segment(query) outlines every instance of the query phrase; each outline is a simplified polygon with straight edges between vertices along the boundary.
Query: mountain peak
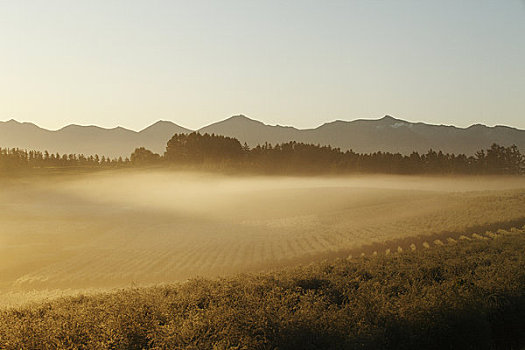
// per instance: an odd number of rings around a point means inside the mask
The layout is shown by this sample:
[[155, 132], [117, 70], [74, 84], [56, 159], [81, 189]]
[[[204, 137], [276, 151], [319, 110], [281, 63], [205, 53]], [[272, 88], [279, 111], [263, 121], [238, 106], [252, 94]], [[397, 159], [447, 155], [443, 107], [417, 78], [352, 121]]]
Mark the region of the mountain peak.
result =
[[252, 126], [266, 126], [265, 124], [259, 121], [249, 118], [244, 115], [240, 114], [241, 115], [235, 115], [230, 117], [226, 119], [209, 125], [199, 129], [199, 132], [216, 133], [220, 133], [224, 132], [230, 128], [244, 128]]
[[[138, 132], [141, 140], [151, 140], [148, 142], [155, 142], [158, 144], [151, 150], [160, 154], [165, 147], [165, 143], [175, 134], [184, 134], [191, 133], [192, 130], [187, 129], [176, 124], [170, 121], [162, 120], [158, 120], [158, 121], [143, 129]], [[143, 141], [143, 145], [147, 145]]]
[[0, 124], [1, 123], [8, 125], [25, 125], [36, 126], [36, 125], [30, 122], [22, 122], [18, 121], [13, 118], [10, 118], [12, 119], [2, 122], [0, 120]]
[[477, 123], [478, 124], [474, 124], [468, 127], [467, 129], [483, 129], [488, 128], [487, 126], [483, 124]]
[[5, 121], [0, 121], [0, 125], [4, 125], [9, 128], [16, 129], [38, 129], [45, 130], [34, 124], [30, 122], [20, 122], [12, 118], [12, 119], [9, 120], [4, 122]]
[[146, 127], [140, 131], [140, 132], [148, 130], [162, 128], [176, 126], [176, 124], [170, 121], [160, 120], [158, 120], [158, 121]]
[[240, 115], [234, 115], [229, 118], [231, 119], [251, 119], [242, 114], [238, 114]]
[[80, 131], [81, 130], [85, 131], [90, 130], [104, 130], [104, 129], [98, 126], [92, 125], [82, 125], [74, 124], [70, 124], [66, 126], [65, 126], [57, 131], [67, 131], [76, 130]]
[[228, 118], [223, 121], [230, 121], [247, 122], [253, 122], [262, 123], [258, 121], [250, 118], [242, 114], [238, 114], [240, 115], [235, 115]]
[[161, 120], [159, 120], [156, 122], [149, 126], [151, 127], [152, 126], [156, 126], [156, 125], [160, 126], [163, 125], [174, 125], [176, 124], [171, 121]]
[[405, 121], [400, 119], [395, 118], [389, 115], [385, 115], [385, 116], [377, 120], [378, 121], [382, 123], [387, 124], [403, 123], [409, 123]]

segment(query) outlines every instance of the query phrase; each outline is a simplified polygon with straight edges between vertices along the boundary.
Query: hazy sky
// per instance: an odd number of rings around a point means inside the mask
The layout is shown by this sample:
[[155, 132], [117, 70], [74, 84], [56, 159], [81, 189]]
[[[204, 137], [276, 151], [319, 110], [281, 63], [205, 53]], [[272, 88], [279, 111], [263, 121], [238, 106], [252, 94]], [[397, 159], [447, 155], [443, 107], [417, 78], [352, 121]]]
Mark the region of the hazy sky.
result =
[[387, 114], [403, 119], [466, 126], [475, 123], [502, 124], [525, 128], [525, 0], [420, 1], [306, 1], [151, 1], [69, 1], [10, 1], [0, 0], [0, 120], [15, 119], [54, 129], [72, 123], [113, 127], [119, 125], [138, 130], [160, 119], [169, 120], [186, 127], [195, 128], [241, 113], [270, 124], [291, 125], [303, 128], [316, 126], [335, 119], [377, 118]]

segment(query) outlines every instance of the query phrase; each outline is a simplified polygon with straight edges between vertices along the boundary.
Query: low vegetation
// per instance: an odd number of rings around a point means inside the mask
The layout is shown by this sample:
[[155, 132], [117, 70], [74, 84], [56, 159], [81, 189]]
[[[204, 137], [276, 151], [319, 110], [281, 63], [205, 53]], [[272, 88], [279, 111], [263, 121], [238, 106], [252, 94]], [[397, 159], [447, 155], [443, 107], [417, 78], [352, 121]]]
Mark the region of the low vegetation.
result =
[[149, 288], [133, 288], [114, 293], [66, 298], [47, 303], [6, 310], [0, 312], [0, 349], [39, 349], [50, 348], [75, 349], [382, 349], [521, 349], [525, 344], [525, 226], [524, 229], [472, 235], [448, 244], [432, 244], [434, 248], [325, 262], [293, 269], [214, 280], [194, 279], [182, 284]]

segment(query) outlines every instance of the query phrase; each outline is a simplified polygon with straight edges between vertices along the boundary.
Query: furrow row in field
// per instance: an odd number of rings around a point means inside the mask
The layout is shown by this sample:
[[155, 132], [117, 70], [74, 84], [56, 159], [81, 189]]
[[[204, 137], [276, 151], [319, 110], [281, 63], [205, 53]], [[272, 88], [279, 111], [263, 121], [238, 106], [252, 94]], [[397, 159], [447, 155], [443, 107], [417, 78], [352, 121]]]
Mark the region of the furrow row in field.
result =
[[[214, 236], [212, 227], [207, 229], [210, 234], [202, 235], [182, 234], [180, 230], [169, 233], [170, 226], [163, 226], [164, 232], [157, 232], [155, 237], [147, 230], [140, 235], [130, 237], [122, 236], [122, 245], [114, 244], [114, 249], [100, 249], [101, 243], [95, 244], [63, 261], [48, 265], [18, 278], [15, 285], [20, 288], [37, 288], [41, 286], [61, 285], [101, 285], [113, 282], [117, 285], [131, 281], [144, 282], [166, 282], [183, 279], [196, 275], [210, 276], [251, 270], [254, 266], [279, 265], [296, 260], [304, 261], [313, 260], [320, 256], [339, 256], [349, 251], [360, 251], [357, 255], [388, 252], [392, 253], [429, 248], [437, 245], [452, 244], [463, 239], [482, 239], [489, 236], [484, 234], [447, 236], [441, 233], [448, 224], [440, 224], [448, 215], [457, 221], [453, 213], [445, 210], [437, 214], [431, 214], [399, 220], [391, 220], [389, 224], [368, 225], [353, 223], [345, 231], [338, 227], [333, 231], [331, 227], [310, 229], [303, 232], [270, 229], [257, 233], [245, 232], [244, 236], [225, 232], [229, 227], [220, 227]], [[416, 241], [407, 240], [407, 237], [417, 237]], [[241, 229], [233, 227], [233, 232]], [[393, 245], [388, 240], [399, 243]], [[150, 236], [151, 240], [143, 239]], [[515, 219], [516, 214], [510, 216]]]

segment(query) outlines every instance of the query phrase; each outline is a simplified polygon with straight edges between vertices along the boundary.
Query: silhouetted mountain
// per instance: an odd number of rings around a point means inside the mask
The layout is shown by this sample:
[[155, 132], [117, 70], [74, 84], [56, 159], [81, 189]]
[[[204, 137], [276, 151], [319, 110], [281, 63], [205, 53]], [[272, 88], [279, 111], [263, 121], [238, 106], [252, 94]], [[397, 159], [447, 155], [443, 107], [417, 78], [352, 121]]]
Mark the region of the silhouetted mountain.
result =
[[[344, 150], [351, 149], [360, 153], [366, 153], [380, 151], [399, 152], [405, 154], [415, 151], [422, 153], [432, 149], [452, 153], [463, 153], [470, 155], [479, 150], [487, 148], [494, 142], [504, 146], [517, 145], [521, 151], [525, 152], [525, 131], [505, 126], [488, 127], [478, 124], [465, 128], [450, 126], [408, 122], [388, 116], [375, 120], [337, 121], [326, 123], [314, 129], [301, 129], [285, 126], [273, 126], [239, 115], [207, 126], [198, 130], [200, 132], [234, 137], [252, 147], [267, 142], [273, 144], [294, 141], [313, 144], [330, 145]], [[70, 125], [56, 131], [47, 130], [30, 123], [22, 123], [11, 120], [6, 122], [0, 122], [0, 147], [15, 147], [26, 149], [47, 150], [51, 152], [68, 153], [98, 154], [112, 157], [127, 156], [137, 147], [145, 147], [161, 155], [165, 150], [167, 141], [176, 133], [187, 133], [192, 131], [168, 121], [160, 121], [138, 132], [119, 127], [111, 129], [89, 126]]]
[[[188, 133], [192, 132], [192, 130], [187, 129], [176, 124], [170, 121], [159, 121], [142, 130], [138, 133], [140, 142], [141, 142], [139, 146], [143, 146], [148, 149], [156, 153], [163, 154], [166, 149], [166, 145], [168, 140], [175, 134], [179, 133]], [[126, 154], [127, 157], [130, 154]]]
[[[169, 140], [174, 134], [179, 133], [188, 133], [192, 131], [182, 127], [170, 121], [159, 121], [155, 123], [144, 129], [139, 132], [142, 136], [146, 138], [159, 138]], [[166, 142], [163, 142], [162, 147], [165, 148], [167, 140]]]
[[271, 126], [249, 118], [243, 115], [237, 115], [222, 121], [211, 124], [198, 130], [201, 133], [215, 134], [237, 138], [242, 143], [247, 142], [250, 146], [254, 146], [267, 142], [273, 144], [302, 139], [301, 138], [304, 131], [292, 127], [276, 126]]
[[6, 122], [0, 122], [0, 147], [15, 147], [24, 149], [47, 150], [53, 153], [57, 152], [62, 153], [96, 154], [114, 157], [129, 157], [135, 148], [142, 146], [161, 154], [165, 151], [167, 141], [174, 133], [186, 133], [191, 131], [170, 122], [160, 121], [139, 132], [134, 131], [119, 127], [108, 129], [95, 126], [88, 126], [70, 125], [55, 131], [46, 130], [30, 123], [21, 123], [14, 120]]
[[516, 144], [523, 152], [525, 148], [525, 130], [521, 130], [503, 126], [489, 127], [477, 124], [468, 128], [420, 123], [413, 123], [387, 116], [377, 120], [337, 121], [326, 123], [317, 128], [300, 130], [292, 127], [270, 126], [243, 116], [236, 116], [210, 125], [198, 131], [234, 137], [252, 146], [268, 141], [272, 144], [293, 141], [315, 144], [328, 145], [346, 150], [351, 149], [359, 153], [367, 153], [379, 151], [399, 152], [407, 155], [413, 151], [425, 152], [431, 149], [452, 153], [464, 153], [469, 155], [481, 149], [488, 148], [493, 142], [506, 146]]

